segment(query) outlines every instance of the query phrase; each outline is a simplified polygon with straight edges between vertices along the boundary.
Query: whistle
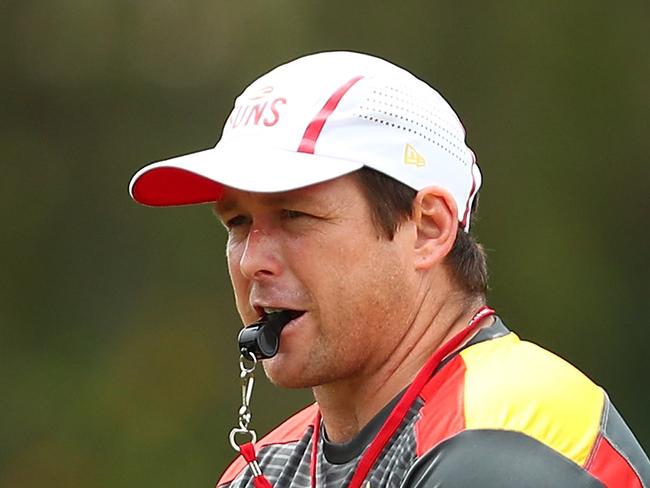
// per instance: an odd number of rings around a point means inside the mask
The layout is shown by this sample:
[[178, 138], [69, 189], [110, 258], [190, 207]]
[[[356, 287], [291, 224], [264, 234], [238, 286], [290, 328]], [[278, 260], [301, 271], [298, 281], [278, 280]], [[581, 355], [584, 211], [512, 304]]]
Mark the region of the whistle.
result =
[[266, 359], [271, 358], [277, 354], [279, 348], [281, 329], [297, 316], [297, 312], [290, 310], [283, 310], [285, 311], [271, 313], [261, 320], [250, 325], [241, 330], [238, 336], [238, 342], [241, 353], [245, 355], [253, 354], [258, 359]]

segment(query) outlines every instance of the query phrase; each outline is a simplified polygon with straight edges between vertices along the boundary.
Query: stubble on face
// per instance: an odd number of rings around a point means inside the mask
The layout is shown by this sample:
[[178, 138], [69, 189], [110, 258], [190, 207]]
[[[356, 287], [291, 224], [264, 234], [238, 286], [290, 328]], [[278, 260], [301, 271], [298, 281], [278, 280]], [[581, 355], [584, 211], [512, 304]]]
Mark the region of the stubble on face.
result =
[[274, 385], [289, 388], [304, 388], [353, 381], [360, 382], [381, 368], [386, 358], [396, 347], [404, 333], [403, 320], [407, 316], [411, 297], [404, 296], [404, 279], [399, 272], [399, 264], [386, 259], [378, 266], [372, 262], [358, 264], [343, 277], [331, 277], [333, 295], [326, 300], [314, 321], [313, 340], [307, 340], [296, 346], [302, 350], [281, 351], [276, 357], [262, 362], [267, 375]]
[[[408, 262], [404, 246], [397, 241], [389, 241], [378, 236], [370, 217], [370, 210], [354, 178], [345, 177], [316, 186], [325, 207], [331, 206], [335, 218], [321, 226], [317, 223], [313, 229], [295, 238], [283, 240], [284, 233], [278, 232], [283, 270], [276, 280], [251, 285], [277, 287], [301, 297], [310, 305], [305, 322], [282, 339], [278, 356], [263, 362], [265, 371], [271, 382], [281, 387], [300, 388], [350, 381], [360, 381], [381, 367], [386, 357], [398, 345], [412, 302], [407, 272]], [[236, 291], [243, 285], [233, 280]], [[238, 302], [248, 298], [240, 294]]]

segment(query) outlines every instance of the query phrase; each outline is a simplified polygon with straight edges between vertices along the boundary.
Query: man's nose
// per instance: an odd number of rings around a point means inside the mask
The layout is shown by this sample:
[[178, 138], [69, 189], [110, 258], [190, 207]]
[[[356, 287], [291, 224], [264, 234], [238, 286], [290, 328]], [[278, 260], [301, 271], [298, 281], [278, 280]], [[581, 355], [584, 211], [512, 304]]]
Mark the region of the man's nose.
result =
[[243, 275], [250, 280], [262, 280], [280, 275], [282, 269], [279, 250], [279, 244], [273, 234], [269, 229], [265, 229], [258, 227], [252, 227], [247, 237], [244, 250], [240, 260], [240, 270]]

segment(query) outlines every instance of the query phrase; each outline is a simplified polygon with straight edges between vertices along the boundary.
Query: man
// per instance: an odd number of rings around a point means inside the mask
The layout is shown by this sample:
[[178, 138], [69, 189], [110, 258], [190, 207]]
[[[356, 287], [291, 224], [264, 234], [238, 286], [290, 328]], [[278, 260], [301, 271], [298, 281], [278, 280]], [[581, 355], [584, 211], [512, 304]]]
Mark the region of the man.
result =
[[134, 199], [149, 206], [216, 202], [215, 212], [228, 230], [227, 256], [237, 307], [245, 325], [284, 315], [277, 355], [262, 361], [266, 374], [275, 385], [291, 388], [311, 387], [317, 402], [294, 416], [256, 444], [240, 446], [242, 455], [222, 476], [217, 486], [526, 487], [650, 487], [650, 462], [603, 391], [570, 365], [541, 348], [519, 340], [485, 305], [486, 271], [484, 252], [469, 234], [471, 215], [482, 178], [459, 118], [435, 90], [405, 71], [381, 59], [356, 53], [332, 52], [308, 56], [279, 67], [253, 82], [236, 101], [219, 143], [213, 149], [149, 165], [135, 175], [129, 188]]

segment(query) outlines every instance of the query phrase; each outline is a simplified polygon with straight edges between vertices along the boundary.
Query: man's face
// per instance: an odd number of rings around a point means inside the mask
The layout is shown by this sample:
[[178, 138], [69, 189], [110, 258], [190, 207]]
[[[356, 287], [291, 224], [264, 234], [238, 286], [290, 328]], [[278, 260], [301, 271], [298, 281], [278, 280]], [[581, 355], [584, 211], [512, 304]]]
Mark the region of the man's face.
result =
[[228, 229], [227, 259], [238, 310], [245, 325], [257, 321], [270, 309], [289, 309], [305, 312], [282, 329], [279, 354], [263, 363], [268, 377], [277, 385], [288, 387], [311, 387], [371, 375], [398, 344], [412, 317], [417, 286], [413, 263], [413, 247], [415, 231], [410, 223], [403, 224], [391, 241], [380, 236], [372, 223], [368, 205], [353, 174], [302, 189], [274, 194], [251, 193], [228, 188], [223, 199], [217, 205], [217, 213]]

